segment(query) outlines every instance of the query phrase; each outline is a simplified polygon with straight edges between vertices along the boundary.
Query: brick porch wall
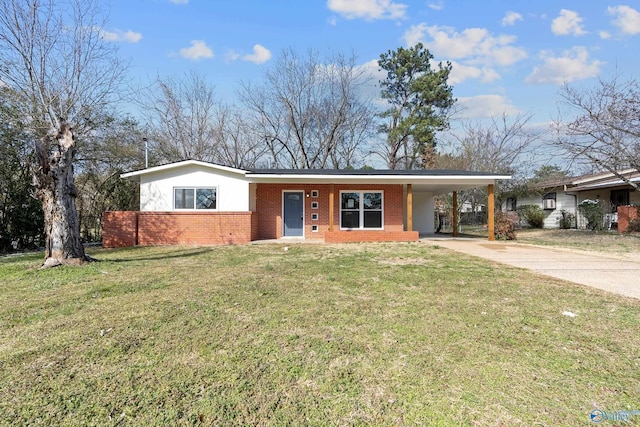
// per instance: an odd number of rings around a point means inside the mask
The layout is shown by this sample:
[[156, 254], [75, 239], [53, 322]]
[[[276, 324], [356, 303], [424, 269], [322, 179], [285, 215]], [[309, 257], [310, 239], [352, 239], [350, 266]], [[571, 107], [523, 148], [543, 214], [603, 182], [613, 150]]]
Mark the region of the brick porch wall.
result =
[[255, 237], [256, 223], [252, 212], [121, 212], [105, 212], [103, 216], [103, 247], [110, 247], [164, 245], [172, 245], [176, 244], [191, 245], [238, 244], [248, 243]]
[[[282, 191], [302, 191], [305, 195], [304, 218], [304, 233], [305, 239], [320, 239], [329, 242], [383, 241], [414, 241], [418, 239], [418, 232], [405, 232], [403, 222], [404, 218], [403, 207], [403, 185], [334, 185], [334, 232], [329, 233], [329, 185], [301, 184], [258, 184], [256, 191], [256, 210], [258, 214], [258, 239], [277, 239], [282, 237]], [[371, 190], [384, 191], [384, 230], [356, 230], [352, 231], [340, 230], [340, 191], [352, 191]], [[305, 196], [315, 190], [319, 191], [317, 198]], [[311, 231], [313, 224], [318, 226], [318, 232]], [[318, 209], [312, 209], [313, 201], [318, 203]], [[318, 214], [318, 220], [312, 220], [312, 214]]]
[[406, 242], [417, 241], [419, 238], [419, 233], [416, 231], [393, 231], [389, 232], [383, 231], [356, 230], [352, 231], [338, 231], [330, 232], [328, 231], [324, 233], [326, 243], [340, 243], [363, 242]]

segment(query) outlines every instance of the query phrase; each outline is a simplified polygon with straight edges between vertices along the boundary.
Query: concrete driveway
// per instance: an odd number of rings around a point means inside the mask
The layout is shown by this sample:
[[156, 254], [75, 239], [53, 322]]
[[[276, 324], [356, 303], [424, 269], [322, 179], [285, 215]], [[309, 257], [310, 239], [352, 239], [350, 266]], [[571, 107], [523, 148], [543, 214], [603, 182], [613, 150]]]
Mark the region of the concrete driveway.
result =
[[528, 269], [540, 274], [600, 289], [625, 296], [640, 299], [640, 261], [624, 260], [607, 256], [605, 254], [557, 248], [552, 248], [509, 242], [491, 242], [486, 240], [476, 239], [428, 237], [420, 240], [456, 251], [508, 265]]

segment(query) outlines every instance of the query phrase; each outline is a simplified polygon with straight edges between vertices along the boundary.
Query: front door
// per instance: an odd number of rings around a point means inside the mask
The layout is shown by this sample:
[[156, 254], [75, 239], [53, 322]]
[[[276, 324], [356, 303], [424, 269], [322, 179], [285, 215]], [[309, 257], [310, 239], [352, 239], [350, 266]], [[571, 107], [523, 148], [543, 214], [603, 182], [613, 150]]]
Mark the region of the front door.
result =
[[303, 231], [304, 199], [304, 193], [296, 191], [285, 191], [283, 194], [283, 236], [287, 237], [296, 236], [300, 237], [304, 235]]

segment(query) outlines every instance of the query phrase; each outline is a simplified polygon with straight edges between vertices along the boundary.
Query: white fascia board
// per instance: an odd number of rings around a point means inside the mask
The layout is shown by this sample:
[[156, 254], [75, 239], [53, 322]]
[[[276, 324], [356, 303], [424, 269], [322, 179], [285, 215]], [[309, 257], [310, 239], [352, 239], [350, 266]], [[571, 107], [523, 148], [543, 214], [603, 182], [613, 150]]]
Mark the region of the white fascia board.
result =
[[[600, 174], [588, 176], [584, 178], [579, 178], [571, 182], [574, 185], [579, 185], [591, 182], [599, 182], [605, 180], [618, 179], [617, 176], [610, 172], [605, 172]], [[638, 170], [631, 168], [617, 172], [621, 175], [633, 175]]]
[[[610, 187], [617, 187], [621, 186], [628, 185], [628, 183], [620, 179], [613, 181], [609, 181], [592, 184], [588, 184], [571, 188], [569, 190], [573, 192], [576, 191], [586, 191], [594, 189], [598, 189]], [[629, 180], [632, 182], [640, 182], [640, 177], [636, 177]]]
[[251, 174], [246, 177], [256, 183], [310, 183], [359, 184], [373, 183], [380, 184], [408, 184], [427, 183], [436, 184], [453, 183], [460, 184], [464, 183], [481, 185], [494, 183], [497, 180], [507, 180], [511, 179], [511, 175], [485, 175], [481, 176], [459, 175], [439, 175], [435, 176], [405, 175], [311, 175], [302, 174], [300, 175], [291, 174]]
[[230, 167], [194, 160], [187, 160], [153, 167], [126, 173], [120, 175], [121, 178], [134, 178], [139, 181], [139, 176], [159, 172], [187, 166], [199, 166], [212, 169], [234, 173], [246, 176], [247, 171]]

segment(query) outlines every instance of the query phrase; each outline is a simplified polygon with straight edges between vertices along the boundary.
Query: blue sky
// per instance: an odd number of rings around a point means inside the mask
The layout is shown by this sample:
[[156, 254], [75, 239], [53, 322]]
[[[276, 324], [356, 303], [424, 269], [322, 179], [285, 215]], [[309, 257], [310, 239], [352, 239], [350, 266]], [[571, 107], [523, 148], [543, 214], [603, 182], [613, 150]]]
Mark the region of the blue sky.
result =
[[434, 55], [436, 61], [453, 61], [451, 80], [464, 117], [478, 119], [504, 113], [533, 113], [536, 122], [546, 122], [555, 117], [558, 86], [565, 82], [578, 85], [593, 85], [598, 77], [607, 77], [615, 74], [625, 79], [633, 77], [640, 64], [640, 0], [603, 1], [537, 0], [521, 1], [475, 0], [121, 0], [111, 0], [109, 26], [105, 30], [105, 38], [119, 44], [122, 56], [132, 60], [131, 74], [134, 81], [144, 84], [158, 75], [169, 76], [191, 70], [207, 75], [224, 101], [234, 103], [234, 91], [240, 80], [258, 82], [265, 67], [269, 67], [282, 50], [292, 48], [302, 53], [311, 48], [325, 53], [330, 50], [357, 53], [359, 65], [370, 70], [376, 81], [384, 77], [377, 70], [376, 61], [381, 53], [421, 41]]

